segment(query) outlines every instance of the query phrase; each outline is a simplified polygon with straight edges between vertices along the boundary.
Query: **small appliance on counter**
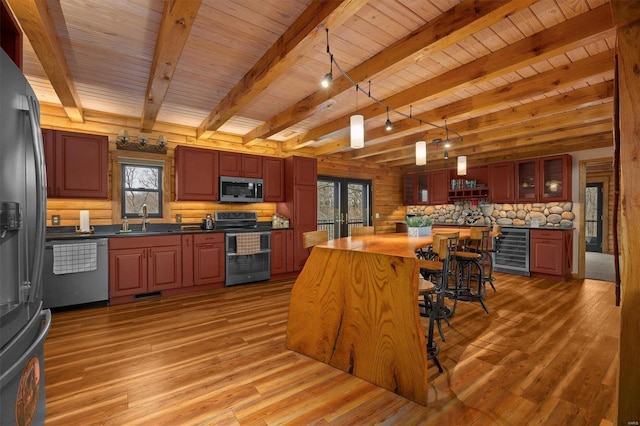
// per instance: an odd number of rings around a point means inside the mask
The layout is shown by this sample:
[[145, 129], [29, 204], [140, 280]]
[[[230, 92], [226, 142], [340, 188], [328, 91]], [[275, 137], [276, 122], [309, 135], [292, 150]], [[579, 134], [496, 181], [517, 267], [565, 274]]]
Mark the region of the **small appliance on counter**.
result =
[[276, 229], [285, 228], [289, 228], [289, 223], [290, 223], [288, 218], [280, 214], [276, 213], [274, 213], [272, 217], [272, 228]]
[[206, 214], [206, 216], [202, 221], [202, 229], [205, 230], [213, 230], [214, 228], [214, 222], [211, 216], [211, 214]]

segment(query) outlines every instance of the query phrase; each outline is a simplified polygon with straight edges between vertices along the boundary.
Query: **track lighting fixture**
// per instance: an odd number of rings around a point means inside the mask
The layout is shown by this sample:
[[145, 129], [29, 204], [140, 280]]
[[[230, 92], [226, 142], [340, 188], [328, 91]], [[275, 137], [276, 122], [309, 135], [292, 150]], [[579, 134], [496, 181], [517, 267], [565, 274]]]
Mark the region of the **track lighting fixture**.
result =
[[447, 149], [451, 147], [451, 142], [449, 138], [448, 131], [448, 127], [446, 123], [446, 119], [445, 118], [444, 122], [446, 134], [446, 140], [445, 138], [444, 148]]
[[393, 125], [389, 118], [389, 108], [387, 105], [387, 119], [386, 121], [385, 128], [387, 131], [391, 131], [393, 129]]
[[322, 79], [321, 82], [321, 86], [324, 88], [328, 88], [333, 78], [332, 74], [333, 64], [333, 55], [330, 55], [330, 72], [326, 74], [325, 75]]

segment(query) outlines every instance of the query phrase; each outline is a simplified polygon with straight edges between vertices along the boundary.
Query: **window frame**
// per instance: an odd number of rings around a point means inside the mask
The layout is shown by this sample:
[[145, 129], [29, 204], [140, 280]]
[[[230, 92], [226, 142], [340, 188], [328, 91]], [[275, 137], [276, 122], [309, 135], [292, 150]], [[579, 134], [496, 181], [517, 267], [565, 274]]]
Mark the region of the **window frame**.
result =
[[[158, 205], [158, 213], [148, 213], [148, 218], [161, 219], [164, 217], [164, 210], [165, 206], [164, 193], [165, 166], [164, 162], [159, 162], [140, 159], [124, 158], [120, 160], [120, 198], [120, 219], [135, 217], [135, 212], [126, 213], [126, 197], [127, 191], [136, 191], [153, 193], [157, 193]], [[125, 186], [125, 171], [127, 167], [151, 168], [158, 170], [158, 185], [157, 189], [148, 189], [130, 188]]]

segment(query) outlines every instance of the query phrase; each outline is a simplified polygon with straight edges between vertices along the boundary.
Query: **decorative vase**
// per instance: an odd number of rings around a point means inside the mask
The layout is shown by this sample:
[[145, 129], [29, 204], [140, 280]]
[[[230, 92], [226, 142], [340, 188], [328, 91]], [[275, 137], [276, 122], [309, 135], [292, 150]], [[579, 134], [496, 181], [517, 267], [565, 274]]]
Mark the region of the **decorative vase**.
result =
[[430, 236], [432, 231], [432, 226], [427, 226], [429, 227], [408, 227], [408, 236], [413, 237], [426, 236]]

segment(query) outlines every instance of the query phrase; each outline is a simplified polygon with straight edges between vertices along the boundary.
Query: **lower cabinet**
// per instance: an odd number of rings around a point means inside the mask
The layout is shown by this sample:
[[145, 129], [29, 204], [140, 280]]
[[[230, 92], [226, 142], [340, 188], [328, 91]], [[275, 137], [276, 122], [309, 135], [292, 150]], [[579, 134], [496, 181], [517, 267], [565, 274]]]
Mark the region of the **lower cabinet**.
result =
[[200, 285], [218, 283], [224, 286], [225, 276], [225, 259], [224, 236], [223, 232], [213, 234], [194, 234], [193, 266], [194, 274], [194, 285]]
[[143, 294], [182, 287], [182, 264], [181, 241], [180, 236], [154, 236], [152, 237], [133, 237], [111, 238], [109, 244], [109, 292], [110, 298]]
[[284, 229], [280, 230], [271, 230], [271, 273], [272, 275], [290, 272], [293, 272], [294, 268], [293, 255], [294, 245], [293, 241], [294, 237], [294, 232], [290, 229]]
[[530, 232], [530, 268], [531, 276], [562, 280], [571, 279], [573, 266], [573, 230], [541, 230], [532, 229]]

